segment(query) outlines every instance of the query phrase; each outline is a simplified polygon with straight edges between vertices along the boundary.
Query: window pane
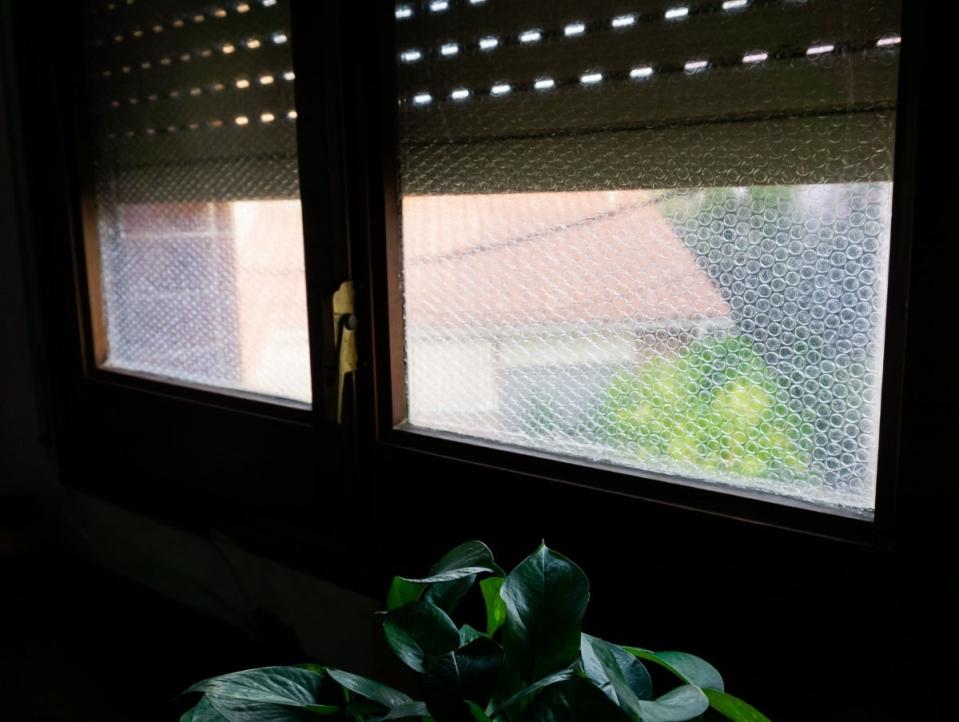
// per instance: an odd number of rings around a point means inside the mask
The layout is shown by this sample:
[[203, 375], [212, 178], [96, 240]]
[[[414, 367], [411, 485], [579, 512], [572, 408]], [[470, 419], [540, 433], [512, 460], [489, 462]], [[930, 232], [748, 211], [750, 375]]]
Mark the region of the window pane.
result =
[[87, 34], [99, 235], [99, 305], [106, 328], [105, 367], [186, 382], [306, 402], [311, 400], [302, 228], [298, 184], [288, 8], [283, 0], [210, 6], [193, 0], [172, 0], [162, 3], [90, 3]]
[[[674, 19], [639, 13], [634, 27], [595, 18], [593, 3], [524, 3], [497, 14], [462, 5], [445, 11], [446, 21], [425, 14], [397, 18], [402, 53], [417, 48], [423, 56], [400, 55], [402, 238], [409, 424], [633, 469], [794, 497], [832, 507], [873, 509], [890, 232], [898, 4], [860, 1], [826, 14], [817, 3], [746, 3]], [[458, 41], [464, 63], [430, 50]], [[562, 33], [577, 8], [586, 30]], [[518, 27], [540, 29], [540, 40], [523, 40]], [[479, 40], [496, 35], [502, 45], [484, 49]], [[586, 34], [596, 37], [592, 45], [576, 46]]]
[[106, 367], [168, 377], [216, 387], [223, 387], [310, 402], [310, 376], [300, 202], [288, 200], [252, 200], [214, 203], [126, 204], [116, 207], [109, 223], [101, 225], [103, 284], [109, 344]]

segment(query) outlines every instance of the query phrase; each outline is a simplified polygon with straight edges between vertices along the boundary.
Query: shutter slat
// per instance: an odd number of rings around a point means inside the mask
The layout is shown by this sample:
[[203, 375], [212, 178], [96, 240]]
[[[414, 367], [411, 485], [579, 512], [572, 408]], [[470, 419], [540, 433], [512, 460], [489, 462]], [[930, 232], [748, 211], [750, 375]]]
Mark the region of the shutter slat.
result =
[[[845, 3], [838, 13], [835, 3], [810, 0], [805, 3], [777, 2], [738, 11], [695, 14], [682, 21], [639, 22], [625, 31], [611, 30], [609, 22], [624, 6], [620, 3], [606, 3], [604, 11], [590, 3], [574, 3], [586, 11], [577, 18], [585, 21], [589, 29], [578, 37], [565, 37], [561, 31], [576, 14], [554, 10], [550, 4], [537, 2], [487, 3], [491, 11], [498, 7], [498, 25], [476, 26], [452, 33], [407, 21], [399, 26], [399, 51], [412, 47], [425, 53], [422, 61], [399, 64], [401, 86], [413, 89], [461, 85], [487, 89], [496, 81], [524, 82], [545, 74], [555, 77], [577, 76], [591, 69], [616, 71], [646, 64], [656, 68], [680, 66], [691, 58], [738, 60], [751, 51], [764, 50], [770, 53], [801, 54], [814, 43], [869, 44], [899, 27], [898, 3], [861, 0]], [[542, 28], [545, 39], [529, 45], [518, 42], [517, 37], [525, 28]], [[479, 38], [495, 34], [504, 44], [491, 52], [478, 49]], [[439, 53], [440, 44], [455, 41], [461, 49], [455, 57], [443, 58]], [[509, 14], [514, 11], [539, 9], [539, 20], [518, 20]], [[471, 8], [463, 8], [449, 17], [468, 18]]]
[[578, 76], [557, 79], [572, 83], [543, 94], [527, 86], [517, 87], [505, 97], [490, 97], [488, 92], [462, 104], [439, 96], [428, 108], [411, 108], [406, 115], [406, 141], [413, 143], [430, 142], [440, 138], [459, 140], [535, 134], [560, 134], [591, 129], [618, 129], [666, 124], [693, 125], [711, 120], [743, 118], [755, 115], [845, 111], [894, 106], [898, 57], [886, 51], [870, 51], [839, 57], [777, 61], [754, 67], [717, 68], [706, 73], [690, 75], [681, 71], [637, 81], [626, 77], [606, 76], [600, 87], [583, 88]]
[[[451, 3], [447, 11], [433, 14], [420, 4], [412, 17], [396, 21], [404, 191], [418, 193], [655, 187], [846, 182], [891, 179], [898, 69], [898, 44], [877, 45], [880, 38], [897, 37], [901, 5], [894, 0], [852, 0], [842, 3], [819, 0], [752, 0], [745, 9], [723, 11], [721, 1], [662, 3], [576, 0], [511, 2], [489, 1], [481, 4]], [[632, 12], [637, 23], [619, 30], [610, 27], [611, 18]], [[664, 18], [666, 8], [688, 6], [689, 17], [674, 21]], [[543, 33], [538, 43], [519, 43], [520, 32], [534, 28]], [[479, 38], [496, 35], [502, 44], [486, 52], [478, 48]], [[574, 19], [584, 23], [584, 32], [570, 38], [562, 30]], [[445, 58], [439, 50], [446, 43], [457, 43], [458, 52]], [[413, 48], [422, 54], [415, 62], [405, 62], [402, 54]], [[744, 62], [745, 54], [767, 53], [758, 63]], [[691, 73], [690, 60], [706, 60], [705, 68]], [[808, 54], [817, 45], [832, 45], [830, 52]], [[648, 76], [632, 76], [633, 69], [649, 67]]]
[[207, 92], [214, 83], [231, 84], [235, 79], [243, 77], [254, 79], [263, 73], [281, 74], [290, 69], [290, 53], [288, 47], [273, 46], [254, 51], [237, 52], [229, 56], [217, 53], [208, 58], [198, 58], [186, 63], [176, 60], [170, 67], [156, 66], [149, 72], [131, 73], [129, 78], [124, 77], [103, 83], [97, 87], [97, 92], [107, 104], [116, 98], [125, 102], [132, 96], [144, 101], [151, 93], [167, 98], [173, 90], [185, 97], [191, 88], [200, 88]]
[[298, 197], [298, 184], [288, 0], [211, 3], [192, 0], [155, 0], [130, 4], [122, 1], [114, 3], [93, 2], [88, 16], [86, 69], [89, 80], [89, 108], [95, 135], [97, 182], [104, 202], [205, 202], [225, 200]]
[[[195, 2], [157, 3], [151, 0], [130, 7], [141, 9], [136, 15], [123, 17], [101, 16], [90, 32], [90, 57], [97, 71], [116, 65], [130, 64], [136, 67], [145, 60], [158, 61], [165, 56], [177, 57], [183, 53], [191, 53], [206, 48], [217, 49], [228, 43], [240, 47], [245, 40], [256, 37], [265, 42], [274, 32], [280, 32], [289, 27], [289, 14], [287, 4], [281, 3], [267, 7], [258, 2], [249, 3], [250, 9], [242, 14], [236, 11], [237, 3], [207, 4], [201, 5]], [[212, 14], [216, 8], [226, 13], [220, 18]], [[203, 23], [195, 23], [192, 18], [197, 15], [204, 17]], [[173, 26], [174, 19], [183, 22], [181, 27]], [[122, 38], [120, 42], [115, 41], [116, 35]]]
[[200, 96], [192, 97], [184, 90], [176, 100], [161, 96], [154, 102], [148, 101], [146, 97], [140, 98], [135, 106], [125, 102], [119, 108], [104, 110], [101, 116], [101, 126], [106, 133], [121, 135], [126, 131], [131, 130], [139, 134], [149, 127], [160, 130], [173, 126], [180, 130], [188, 129], [193, 122], [203, 125], [214, 119], [231, 120], [240, 115], [256, 117], [266, 110], [285, 115], [293, 106], [293, 93], [289, 83], [275, 81], [269, 86], [259, 85], [256, 76], [250, 76], [250, 87], [245, 90], [237, 90], [232, 82], [220, 92], [212, 92], [207, 85]]

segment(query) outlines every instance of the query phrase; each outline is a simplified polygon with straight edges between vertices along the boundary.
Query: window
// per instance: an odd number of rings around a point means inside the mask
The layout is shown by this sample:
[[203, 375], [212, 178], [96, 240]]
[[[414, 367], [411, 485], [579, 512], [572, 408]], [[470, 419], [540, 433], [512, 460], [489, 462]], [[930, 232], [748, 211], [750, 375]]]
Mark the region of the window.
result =
[[[344, 449], [383, 450], [383, 439], [437, 449], [464, 462], [488, 450], [504, 469], [546, 459], [550, 478], [596, 485], [578, 475], [596, 467], [617, 490], [663, 499], [694, 486], [714, 503], [749, 497], [864, 519], [874, 516], [879, 484], [886, 327], [905, 297], [887, 292], [898, 246], [892, 232], [901, 6], [897, 0], [700, 2], [497, 2], [401, 3], [371, 20], [342, 5], [327, 14], [306, 2], [97, 2], [84, 4], [84, 133], [85, 264], [95, 379], [305, 424], [328, 421], [323, 444], [341, 444], [333, 422], [345, 408], [348, 428], [376, 430]], [[340, 383], [331, 296], [347, 278], [356, 280], [359, 386]], [[296, 29], [324, 22], [323, 42], [296, 43]], [[115, 414], [142, 402], [118, 396]], [[297, 464], [312, 455], [304, 438]], [[389, 195], [380, 216], [380, 182]]]
[[[948, 83], [914, 81], [949, 65], [951, 23], [942, 7], [920, 18], [920, 3], [899, 3], [876, 0], [689, 0], [507, 0], [380, 3], [298, 0], [259, 3], [118, 0], [110, 17], [104, 0], [78, 4], [0, 3], [3, 51], [19, 60], [13, 84], [2, 65], [6, 109], [25, 118], [11, 148], [19, 155], [35, 278], [51, 384], [51, 426], [65, 486], [196, 533], [221, 532], [247, 549], [378, 595], [385, 577], [471, 535], [517, 552], [542, 537], [595, 569], [596, 588], [613, 588], [625, 565], [657, 584], [641, 620], [611, 633], [642, 640], [649, 616], [688, 636], [683, 648], [729, 650], [728, 628], [747, 630], [741, 649], [772, 661], [751, 682], [769, 700], [789, 699], [778, 679], [797, 678], [817, 662], [814, 652], [850, 636], [854, 679], [828, 680], [805, 707], [846, 717], [894, 710], [885, 645], [905, 631], [894, 580], [910, 569], [909, 598], [929, 580], [949, 526], [942, 450], [949, 448], [949, 354], [942, 353], [942, 313], [951, 292], [949, 172], [954, 162]], [[170, 19], [154, 36], [144, 16], [163, 7], [180, 18], [201, 52], [220, 40], [234, 51], [173, 65], [191, 89], [193, 69], [223, 67], [211, 80], [251, 82], [165, 104], [148, 99], [156, 66], [133, 79], [134, 64], [165, 58], [134, 43], [171, 43]], [[346, 277], [355, 279], [360, 359], [356, 397], [336, 427], [332, 316], [323, 304]], [[162, 155], [159, 133], [126, 142], [143, 157], [106, 155], [108, 110], [138, 118], [162, 109], [204, 108], [203, 117], [249, 122], [164, 136]], [[168, 336], [138, 334], [160, 302], [193, 287], [196, 345], [157, 369], [184, 324], [165, 321]], [[239, 338], [241, 309], [259, 314], [247, 358], [278, 358], [308, 339], [311, 363], [251, 365], [211, 337]], [[257, 278], [280, 279], [263, 302], [231, 292], [242, 269], [276, 251]], [[593, 623], [632, 619], [635, 593], [606, 597]], [[294, 379], [308, 370], [314, 379], [311, 411], [273, 401], [309, 398]], [[126, 28], [121, 44], [83, 47], [77, 37], [107, 38], [112, 27]], [[736, 685], [747, 685], [755, 665], [733, 649]], [[762, 468], [750, 468], [724, 424], [739, 432]], [[303, 334], [303, 309], [279, 318], [270, 305], [289, 307], [304, 297], [310, 332]], [[88, 331], [103, 321], [99, 358], [90, 353]], [[791, 418], [794, 393], [815, 419]], [[283, 101], [259, 108], [247, 100], [283, 92]], [[148, 263], [161, 269], [152, 280], [127, 270]], [[258, 401], [208, 390], [256, 389]], [[94, 113], [88, 129], [74, 122], [73, 108]], [[92, 70], [119, 66], [122, 77], [94, 77]], [[719, 428], [719, 451], [698, 442]], [[292, 60], [235, 65], [292, 52]], [[88, 297], [107, 308], [76, 314]], [[287, 43], [262, 42], [286, 26]], [[851, 367], [865, 350], [873, 366]], [[911, 285], [906, 347], [905, 289]], [[189, 139], [233, 138], [219, 146]], [[256, 33], [258, 49], [237, 44]], [[275, 82], [252, 83], [265, 70]]]
[[266, 0], [216, 5], [188, 0], [164, 3], [97, 2], [88, 4], [86, 67], [89, 80], [89, 117], [92, 126], [96, 233], [90, 233], [88, 259], [98, 365], [105, 369], [310, 403], [311, 392], [302, 224], [299, 191], [288, 3]]
[[618, 2], [453, 3], [440, 14], [405, 4], [396, 11], [404, 370], [406, 403], [401, 425], [660, 475], [810, 502], [823, 508], [869, 514], [875, 507], [890, 238], [900, 16], [899, 2], [868, 0], [840, 3], [770, 2], [639, 3], [630, 13]]

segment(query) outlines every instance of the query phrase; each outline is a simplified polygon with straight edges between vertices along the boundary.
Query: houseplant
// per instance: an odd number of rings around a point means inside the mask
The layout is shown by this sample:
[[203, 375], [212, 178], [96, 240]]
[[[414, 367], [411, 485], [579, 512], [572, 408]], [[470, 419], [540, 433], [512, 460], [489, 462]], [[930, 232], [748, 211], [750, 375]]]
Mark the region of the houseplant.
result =
[[[209, 679], [192, 686], [188, 692], [203, 694], [195, 706], [181, 717], [181, 722], [281, 722], [322, 718], [360, 722], [376, 720], [433, 720], [437, 722], [627, 722], [675, 722], [698, 719], [729, 719], [738, 722], [762, 722], [768, 719], [746, 703], [726, 693], [719, 672], [702, 659], [680, 652], [658, 652], [613, 644], [581, 632], [589, 595], [588, 579], [576, 564], [543, 545], [506, 575], [484, 543], [473, 540], [456, 547], [435, 564], [426, 578], [394, 578], [382, 616], [384, 636], [397, 657], [419, 675], [418, 699], [374, 681], [341, 670], [310, 664], [247, 670]], [[476, 585], [485, 605], [485, 630], [455, 625], [450, 616]], [[670, 682], [665, 691], [654, 688], [649, 669], [654, 667]]]

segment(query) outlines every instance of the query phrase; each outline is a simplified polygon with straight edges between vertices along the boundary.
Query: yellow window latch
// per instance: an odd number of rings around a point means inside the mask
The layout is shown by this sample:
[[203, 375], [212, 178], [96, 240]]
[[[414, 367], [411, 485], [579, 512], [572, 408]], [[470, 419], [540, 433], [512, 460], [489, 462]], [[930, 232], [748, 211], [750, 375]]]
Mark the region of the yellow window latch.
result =
[[355, 398], [355, 372], [358, 366], [358, 358], [355, 332], [358, 322], [355, 312], [355, 293], [352, 281], [344, 281], [332, 296], [334, 341], [338, 356], [337, 412], [336, 419], [338, 424], [342, 424], [344, 391], [348, 375]]

